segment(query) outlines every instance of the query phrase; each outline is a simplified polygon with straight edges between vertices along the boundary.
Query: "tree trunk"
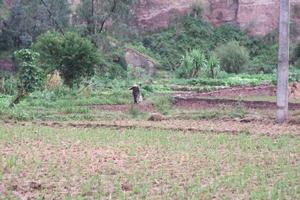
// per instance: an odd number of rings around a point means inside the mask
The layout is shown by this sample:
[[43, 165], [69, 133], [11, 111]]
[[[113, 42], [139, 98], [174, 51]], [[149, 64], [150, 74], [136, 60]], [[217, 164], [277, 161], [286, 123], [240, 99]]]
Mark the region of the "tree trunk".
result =
[[279, 45], [278, 60], [277, 83], [277, 123], [281, 123], [285, 122], [288, 118], [288, 85], [289, 51], [289, 29], [290, 1], [288, 0], [280, 0], [280, 11], [279, 34]]

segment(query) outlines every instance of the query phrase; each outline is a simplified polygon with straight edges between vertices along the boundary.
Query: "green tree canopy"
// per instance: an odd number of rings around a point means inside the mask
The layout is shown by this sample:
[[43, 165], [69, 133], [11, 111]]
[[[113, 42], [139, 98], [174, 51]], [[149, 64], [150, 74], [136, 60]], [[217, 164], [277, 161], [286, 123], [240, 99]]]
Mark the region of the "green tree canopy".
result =
[[40, 59], [41, 63], [44, 68], [48, 73], [54, 70], [58, 70], [64, 79], [65, 84], [71, 87], [74, 84], [79, 84], [82, 79], [88, 77], [92, 76], [94, 73], [95, 66], [99, 64], [100, 60], [99, 54], [92, 43], [87, 39], [83, 38], [76, 33], [70, 32], [66, 32], [64, 36], [59, 33], [55, 32], [47, 32], [39, 37], [33, 47], [36, 51], [40, 53]]
[[[60, 27], [67, 27], [69, 22], [70, 12], [68, 0], [44, 0], [48, 7], [48, 8], [43, 4], [41, 0], [13, 0], [11, 9], [7, 18], [3, 23], [2, 33], [0, 35], [0, 48], [4, 49], [8, 49], [14, 47], [29, 47], [32, 41], [40, 34], [52, 29], [57, 29]], [[48, 10], [52, 11], [50, 16]]]

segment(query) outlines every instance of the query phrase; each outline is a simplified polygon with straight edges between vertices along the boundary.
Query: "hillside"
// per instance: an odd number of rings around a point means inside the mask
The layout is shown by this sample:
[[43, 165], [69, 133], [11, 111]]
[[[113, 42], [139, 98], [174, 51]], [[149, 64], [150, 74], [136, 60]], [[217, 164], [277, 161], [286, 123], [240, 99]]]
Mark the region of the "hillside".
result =
[[[243, 29], [249, 30], [249, 33], [253, 35], [265, 35], [278, 27], [278, 23], [279, 5], [277, 0], [231, 0], [227, 1], [213, 0], [201, 0], [200, 2], [204, 9], [205, 18], [213, 25], [218, 25], [226, 23], [232, 23], [237, 25]], [[176, 15], [185, 14], [191, 11], [197, 1], [193, 0], [141, 0], [136, 10], [136, 16], [138, 24], [143, 30], [155, 30], [169, 25]], [[292, 9], [293, 21], [299, 29], [300, 27], [300, 1], [296, 0], [292, 0]]]
[[[242, 29], [247, 30], [250, 35], [265, 35], [276, 29], [278, 26], [278, 17], [279, 9], [278, 0], [139, 0], [136, 6], [132, 8], [135, 17], [133, 24], [138, 26], [140, 30], [147, 31], [154, 31], [159, 29], [168, 27], [177, 17], [192, 12], [195, 5], [201, 4], [201, 6], [204, 10], [204, 16], [207, 21], [216, 26], [226, 23], [234, 24], [238, 26]], [[300, 0], [291, 0], [292, 8], [292, 22], [297, 30], [300, 29]], [[81, 0], [68, 0], [74, 7], [78, 6]], [[11, 4], [11, 0], [4, 0], [8, 8]]]

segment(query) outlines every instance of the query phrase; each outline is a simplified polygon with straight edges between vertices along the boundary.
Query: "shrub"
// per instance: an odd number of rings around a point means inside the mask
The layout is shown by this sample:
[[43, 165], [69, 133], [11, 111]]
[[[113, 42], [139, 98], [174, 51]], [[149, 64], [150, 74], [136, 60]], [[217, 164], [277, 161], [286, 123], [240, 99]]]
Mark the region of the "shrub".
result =
[[156, 110], [162, 114], [168, 114], [172, 107], [172, 101], [170, 96], [159, 96], [154, 99], [153, 104]]
[[293, 51], [292, 56], [292, 61], [296, 62], [297, 63], [296, 67], [299, 63], [300, 57], [300, 42], [296, 44], [296, 46]]
[[41, 57], [41, 61], [45, 67], [49, 71], [58, 70], [62, 76], [65, 84], [71, 87], [75, 84], [79, 85], [80, 82], [86, 77], [91, 77], [94, 73], [95, 66], [99, 64], [100, 58], [95, 48], [91, 42], [87, 39], [83, 38], [76, 33], [68, 32], [64, 35], [54, 32], [47, 32], [39, 37], [37, 41], [34, 45], [35, 50], [40, 53]]
[[103, 54], [101, 58], [100, 67], [96, 69], [99, 74], [104, 74], [108, 79], [123, 78], [127, 76], [127, 71], [126, 71], [128, 67], [124, 56], [125, 54], [123, 50], [121, 49], [116, 48], [104, 53]]
[[13, 105], [19, 103], [21, 99], [30, 93], [41, 87], [43, 82], [44, 76], [41, 69], [38, 67], [37, 62], [36, 62], [39, 56], [39, 54], [29, 49], [21, 49], [23, 50], [16, 51], [14, 54], [17, 62], [18, 80], [18, 94], [14, 101], [13, 101], [11, 105]]
[[220, 66], [220, 62], [218, 58], [214, 55], [211, 55], [208, 60], [207, 63], [207, 71], [208, 77], [213, 78], [213, 79], [216, 78], [216, 77], [220, 71], [221, 70]]
[[7, 72], [0, 70], [0, 93], [12, 95], [16, 93], [15, 92], [17, 88], [16, 79], [15, 80], [14, 75], [9, 72]]
[[236, 41], [232, 41], [224, 45], [222, 45], [215, 50], [216, 54], [220, 60], [222, 69], [228, 73], [240, 73], [248, 63], [249, 61], [249, 54], [248, 50], [244, 47], [239, 45], [240, 44]]
[[178, 77], [183, 78], [191, 78], [198, 77], [202, 74], [200, 73], [204, 74], [207, 67], [207, 61], [205, 55], [199, 50], [192, 50], [191, 52], [187, 52], [182, 58], [180, 67], [176, 70]]
[[178, 68], [181, 63], [181, 56], [187, 51], [189, 51], [196, 47], [200, 49], [205, 53], [209, 52], [214, 46], [213, 34], [212, 29], [209, 24], [190, 16], [186, 16], [181, 19], [176, 26], [176, 28], [172, 27], [161, 32], [148, 35], [145, 36], [142, 41], [144, 46], [145, 47], [151, 50], [152, 53], [150, 55], [160, 62], [165, 68], [173, 70]]

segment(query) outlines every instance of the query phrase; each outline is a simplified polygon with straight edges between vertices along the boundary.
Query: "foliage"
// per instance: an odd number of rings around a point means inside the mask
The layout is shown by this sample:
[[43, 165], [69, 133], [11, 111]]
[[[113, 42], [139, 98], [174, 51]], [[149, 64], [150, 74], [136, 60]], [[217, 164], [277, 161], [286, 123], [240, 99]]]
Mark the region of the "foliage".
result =
[[99, 66], [97, 69], [99, 73], [110, 79], [120, 78], [124, 78], [127, 77], [127, 69], [128, 67], [124, 57], [124, 51], [121, 49], [115, 49], [102, 54], [103, 55]]
[[58, 29], [67, 27], [69, 22], [69, 13], [70, 15], [69, 5], [67, 0], [44, 0], [48, 5], [48, 9], [51, 10], [51, 17], [49, 14], [46, 7], [42, 3], [40, 0], [16, 0], [12, 2], [12, 7], [10, 11], [9, 17], [4, 21], [4, 26], [2, 32], [0, 35], [0, 49], [8, 49], [12, 48], [19, 47], [29, 48], [33, 40], [39, 35], [51, 29]]
[[[296, 62], [299, 61], [300, 61], [300, 43], [299, 41], [296, 45], [296, 46], [293, 51], [292, 54], [292, 61]], [[299, 65], [298, 67], [300, 67]]]
[[236, 41], [231, 41], [231, 42], [216, 48], [216, 54], [220, 60], [222, 69], [228, 73], [240, 73], [248, 63], [249, 61], [249, 54], [248, 50], [244, 47], [239, 45], [240, 44]]
[[218, 77], [214, 79], [210, 78], [205, 78], [183, 79], [179, 79], [175, 80], [176, 85], [177, 84], [183, 85], [206, 86], [204, 87], [213, 86], [233, 86], [248, 85], [252, 85], [271, 84], [276, 82], [276, 75], [274, 74], [258, 74], [254, 75], [244, 74], [235, 75], [231, 74], [223, 74], [223, 76], [222, 77]]
[[220, 66], [220, 62], [218, 58], [217, 58], [214, 54], [210, 56], [207, 62], [207, 71], [208, 77], [213, 78], [213, 79], [216, 78], [216, 77], [221, 70]]
[[76, 83], [78, 85], [84, 79], [82, 78], [90, 77], [94, 74], [94, 70], [96, 66], [100, 62], [100, 58], [97, 51], [91, 42], [87, 39], [80, 37], [78, 34], [70, 32], [66, 32], [64, 36], [56, 32], [47, 32], [39, 37], [33, 48], [41, 54], [41, 61], [44, 65], [46, 70], [50, 72], [54, 70], [58, 70], [63, 78], [65, 84], [71, 87]]
[[203, 74], [207, 67], [207, 61], [205, 55], [199, 50], [198, 50], [195, 49], [190, 52], [187, 52], [185, 56], [182, 57], [181, 63], [180, 67], [176, 70], [178, 77], [183, 78], [193, 78], [198, 77], [202, 74], [201, 73]]
[[194, 78], [199, 77], [216, 78], [220, 71], [221, 73], [220, 63], [219, 59], [213, 54], [207, 58], [206, 57], [200, 50], [195, 49], [190, 52], [187, 52], [186, 55], [182, 57], [181, 65], [180, 66], [176, 71], [179, 78]]
[[47, 74], [51, 73], [57, 69], [60, 68], [60, 63], [62, 48], [63, 41], [64, 39], [62, 35], [57, 32], [48, 32], [44, 34], [43, 34], [37, 38], [37, 40], [33, 45], [33, 49], [38, 52], [39, 52], [40, 56], [41, 67], [47, 72]]
[[155, 56], [156, 54], [156, 59], [160, 61], [162, 65], [171, 70], [177, 69], [181, 63], [181, 57], [187, 52], [185, 51], [190, 51], [196, 47], [202, 50], [204, 54], [209, 52], [209, 50], [213, 48], [212, 36], [213, 34], [212, 29], [207, 23], [198, 20], [192, 17], [184, 17], [177, 25], [159, 33], [152, 34], [144, 36], [142, 40], [144, 46], [152, 51]]
[[39, 56], [39, 54], [29, 49], [23, 49], [15, 52], [15, 57], [17, 62], [18, 72], [18, 95], [14, 101], [13, 100], [13, 104], [17, 104], [22, 98], [28, 94], [33, 92], [38, 89], [41, 88], [43, 82], [44, 76], [42, 70], [38, 67], [37, 62], [37, 60]]
[[107, 28], [106, 24], [109, 19], [110, 21], [110, 28], [115, 24], [119, 23], [123, 23], [127, 21], [131, 15], [130, 5], [135, 1], [133, 0], [114, 0], [110, 1], [102, 0], [82, 0], [80, 5], [77, 10], [77, 14], [82, 21], [86, 22], [86, 29], [90, 35], [95, 35], [102, 32], [106, 28]]
[[25, 93], [30, 93], [34, 91], [42, 86], [43, 76], [42, 70], [38, 67], [37, 62], [37, 60], [39, 56], [39, 54], [29, 49], [23, 49], [15, 52], [15, 57], [18, 64], [17, 63], [18, 68], [17, 70], [18, 72], [19, 84], [20, 89], [25, 91]]
[[5, 19], [7, 15], [7, 11], [8, 12], [3, 3], [3, 0], [0, 0], [0, 23], [1, 21], [1, 20]]
[[300, 69], [298, 68], [291, 67], [289, 70], [289, 82], [300, 82]]
[[278, 45], [272, 45], [267, 48], [263, 50], [260, 51], [258, 55], [252, 58], [249, 63], [249, 67], [245, 70], [246, 72], [251, 74], [264, 73], [272, 73], [276, 70], [277, 66], [277, 61]]
[[240, 45], [245, 47], [249, 52], [250, 58], [256, 60], [255, 64], [251, 65], [257, 68], [258, 62], [259, 64], [267, 63], [266, 66], [265, 72], [270, 72], [270, 68], [276, 67], [277, 59], [277, 55], [276, 48], [273, 44], [277, 41], [270, 42], [263, 37], [250, 37], [245, 33], [241, 31], [235, 26], [226, 24], [213, 29], [211, 26], [204, 22], [191, 16], [185, 16], [173, 26], [158, 33], [147, 34], [141, 38], [144, 47], [149, 51], [152, 51], [150, 55], [154, 57], [167, 69], [175, 70], [182, 64], [180, 59], [186, 52], [196, 48], [197, 49], [201, 49], [205, 55], [210, 55], [216, 48], [225, 44], [231, 41], [238, 41]]
[[162, 96], [158, 96], [153, 99], [152, 100], [154, 106], [156, 110], [162, 114], [168, 114], [170, 111], [172, 107], [172, 100], [170, 96], [168, 95], [164, 95]]
[[15, 79], [13, 74], [3, 71], [0, 70], [0, 93], [10, 95], [14, 95], [16, 90], [17, 90], [17, 84], [16, 79]]

